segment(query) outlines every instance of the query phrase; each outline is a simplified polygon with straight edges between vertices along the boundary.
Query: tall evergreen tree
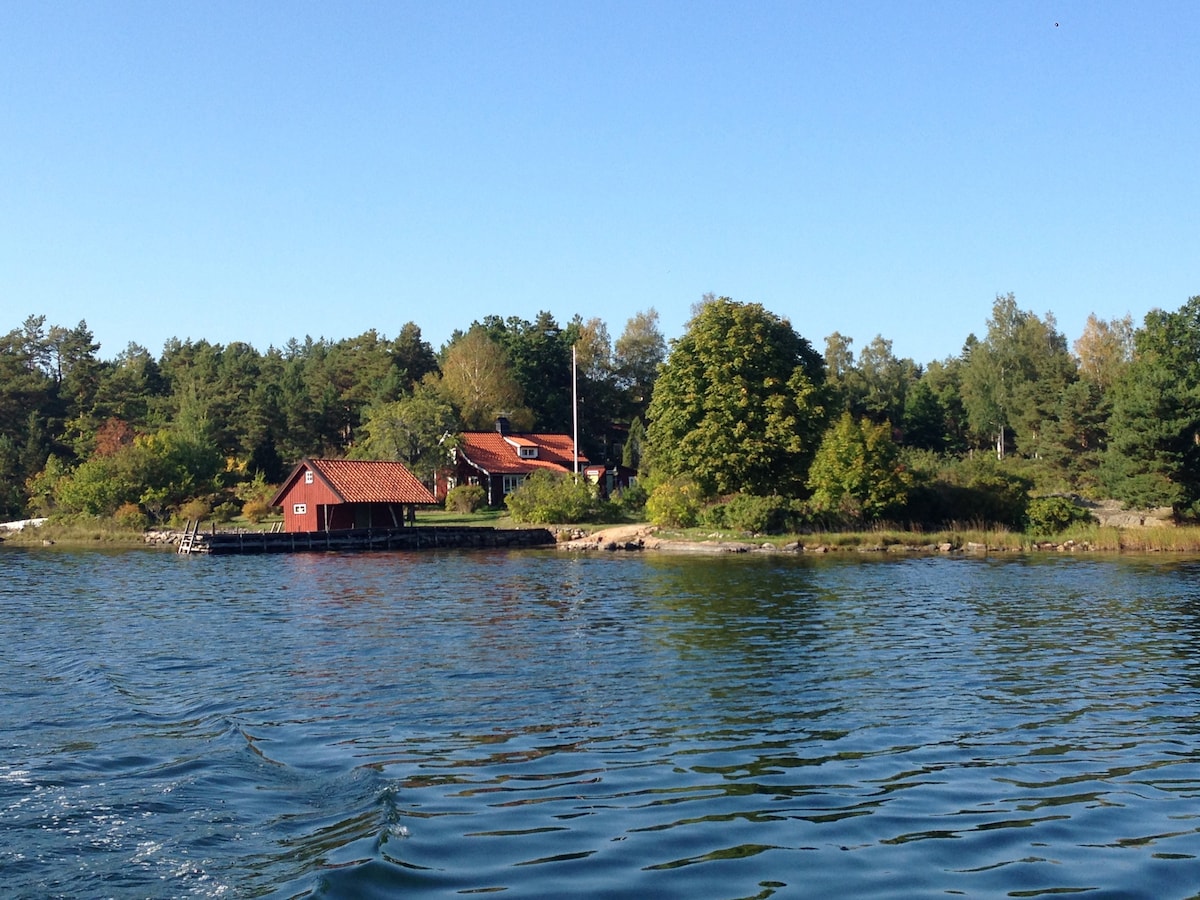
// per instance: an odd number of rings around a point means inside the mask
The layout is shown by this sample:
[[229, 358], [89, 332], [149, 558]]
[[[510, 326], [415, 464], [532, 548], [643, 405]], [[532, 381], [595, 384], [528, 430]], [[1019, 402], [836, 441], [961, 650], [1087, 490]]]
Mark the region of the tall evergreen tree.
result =
[[1151, 311], [1145, 318], [1143, 327], [1134, 334], [1135, 356], [1118, 379], [1113, 390], [1113, 410], [1108, 424], [1109, 440], [1100, 475], [1113, 496], [1135, 506], [1173, 506], [1177, 512], [1195, 513], [1200, 502], [1200, 296], [1193, 296], [1177, 312]]
[[505, 352], [513, 377], [521, 389], [524, 404], [532, 413], [536, 429], [569, 434], [572, 426], [571, 387], [571, 349], [578, 337], [578, 327], [574, 324], [563, 330], [549, 312], [542, 311], [532, 323], [514, 316], [503, 320], [495, 316], [486, 317], [481, 324], [484, 330]]
[[421, 330], [414, 322], [408, 322], [402, 328], [400, 333], [392, 342], [391, 347], [393, 359], [397, 372], [402, 373], [405, 394], [409, 392], [428, 375], [438, 371], [437, 357], [430, 344], [422, 338]]

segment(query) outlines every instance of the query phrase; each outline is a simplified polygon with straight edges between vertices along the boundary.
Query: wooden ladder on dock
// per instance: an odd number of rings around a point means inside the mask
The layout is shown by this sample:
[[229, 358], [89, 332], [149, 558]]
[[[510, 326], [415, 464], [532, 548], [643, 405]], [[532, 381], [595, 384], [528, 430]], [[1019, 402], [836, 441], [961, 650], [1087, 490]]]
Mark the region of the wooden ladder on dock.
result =
[[192, 520], [189, 519], [186, 524], [178, 548], [178, 554], [191, 554], [196, 543], [200, 525], [200, 521], [196, 520], [193, 526]]

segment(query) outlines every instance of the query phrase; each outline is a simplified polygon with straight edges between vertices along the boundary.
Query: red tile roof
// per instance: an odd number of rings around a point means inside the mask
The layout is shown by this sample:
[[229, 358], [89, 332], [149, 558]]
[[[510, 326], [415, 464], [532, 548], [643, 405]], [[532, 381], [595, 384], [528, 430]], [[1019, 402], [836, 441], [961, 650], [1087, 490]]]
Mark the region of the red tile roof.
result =
[[427, 488], [400, 462], [310, 458], [302, 461], [285, 481], [277, 496], [281, 497], [287, 488], [304, 468], [310, 469], [345, 503], [360, 503], [433, 504], [437, 502]]
[[[456, 450], [475, 466], [491, 474], [523, 474], [539, 469], [574, 471], [573, 440], [567, 435], [543, 433], [527, 433], [503, 435], [495, 431], [465, 432], [460, 435]], [[518, 448], [508, 441], [506, 437], [522, 446], [535, 446], [539, 449], [537, 458], [520, 458]], [[581, 466], [586, 465], [589, 460], [581, 454], [578, 461]]]

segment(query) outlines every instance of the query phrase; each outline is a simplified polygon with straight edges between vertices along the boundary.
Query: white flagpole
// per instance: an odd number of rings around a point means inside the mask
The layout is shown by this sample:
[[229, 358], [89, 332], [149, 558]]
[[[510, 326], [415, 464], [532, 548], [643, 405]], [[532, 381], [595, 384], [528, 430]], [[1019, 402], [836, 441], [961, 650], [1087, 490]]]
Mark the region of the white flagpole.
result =
[[572, 451], [575, 455], [575, 479], [580, 475], [580, 377], [576, 368], [575, 355], [575, 344], [571, 343], [571, 426], [574, 431], [571, 435]]

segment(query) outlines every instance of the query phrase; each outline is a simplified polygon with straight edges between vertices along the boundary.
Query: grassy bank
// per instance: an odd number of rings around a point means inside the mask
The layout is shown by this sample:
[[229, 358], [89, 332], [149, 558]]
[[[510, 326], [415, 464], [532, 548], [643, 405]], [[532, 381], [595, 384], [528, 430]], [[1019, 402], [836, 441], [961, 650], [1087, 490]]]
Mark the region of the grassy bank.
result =
[[144, 531], [137, 529], [124, 528], [109, 520], [95, 519], [87, 521], [49, 521], [38, 527], [28, 526], [19, 531], [2, 531], [0, 536], [6, 546], [36, 546], [55, 545], [98, 546], [145, 545]]
[[764, 536], [699, 528], [660, 531], [658, 536], [671, 539], [694, 541], [753, 541], [781, 546], [797, 542], [807, 549], [823, 548], [830, 551], [861, 551], [912, 548], [934, 548], [947, 545], [954, 549], [983, 548], [997, 552], [1029, 552], [1070, 550], [1113, 553], [1167, 553], [1200, 554], [1200, 526], [1120, 529], [1093, 524], [1076, 526], [1062, 533], [1051, 536], [1024, 533], [1003, 528], [953, 527], [935, 531], [914, 531], [880, 528], [864, 531], [836, 531]]

